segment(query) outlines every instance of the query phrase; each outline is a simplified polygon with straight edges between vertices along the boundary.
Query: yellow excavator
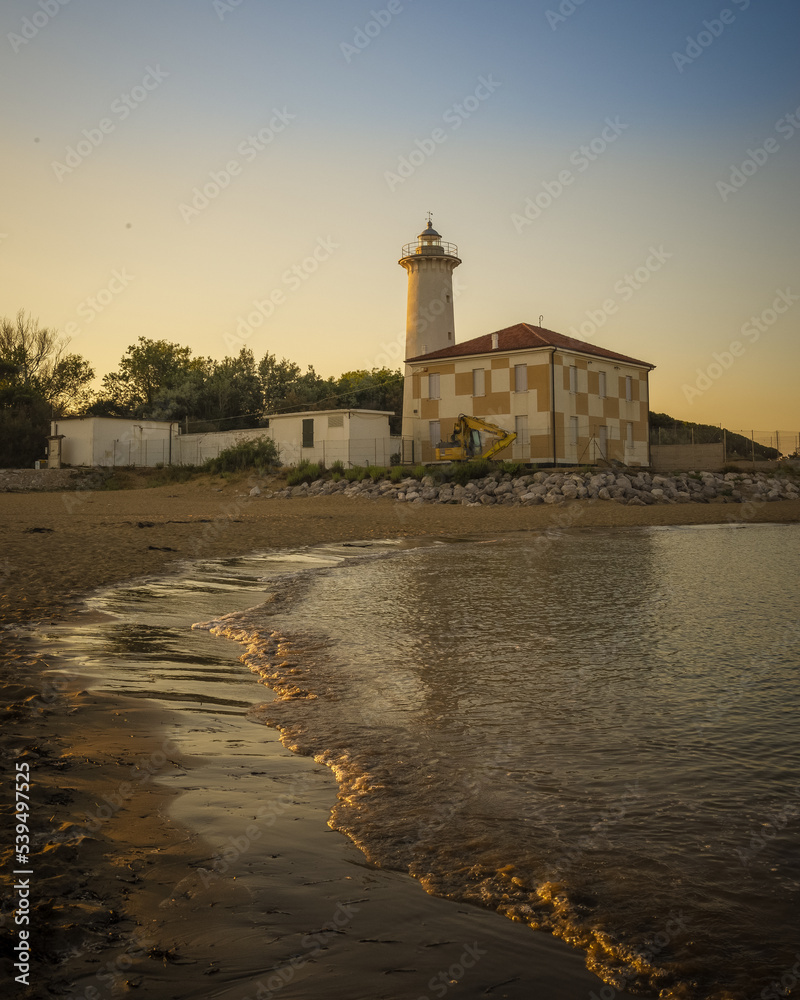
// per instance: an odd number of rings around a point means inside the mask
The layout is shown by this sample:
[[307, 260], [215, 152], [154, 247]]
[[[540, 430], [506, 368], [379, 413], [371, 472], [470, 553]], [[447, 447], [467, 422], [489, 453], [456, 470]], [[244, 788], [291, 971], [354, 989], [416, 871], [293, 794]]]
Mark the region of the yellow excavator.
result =
[[[490, 458], [513, 442], [517, 436], [515, 432], [510, 432], [498, 426], [476, 417], [461, 413], [455, 423], [453, 433], [448, 442], [440, 441], [435, 451], [437, 461], [461, 461], [479, 458]], [[489, 435], [495, 439], [492, 443], [483, 443], [482, 434]]]

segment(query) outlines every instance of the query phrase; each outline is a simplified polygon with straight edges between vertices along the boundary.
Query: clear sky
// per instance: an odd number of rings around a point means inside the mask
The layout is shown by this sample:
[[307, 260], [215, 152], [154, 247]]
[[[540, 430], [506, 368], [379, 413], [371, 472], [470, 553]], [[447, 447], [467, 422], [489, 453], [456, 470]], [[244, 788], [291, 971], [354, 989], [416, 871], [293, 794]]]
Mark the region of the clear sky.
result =
[[397, 264], [401, 247], [421, 231], [429, 208], [442, 238], [458, 244], [456, 339], [464, 340], [525, 320], [651, 362], [651, 408], [682, 418], [756, 430], [798, 430], [800, 295], [800, 5], [794, 0], [363, 0], [16, 0], [0, 8], [3, 157], [0, 220], [0, 316], [23, 310], [72, 336], [72, 347], [104, 375], [140, 335], [190, 345], [195, 353], [220, 358], [247, 344], [259, 359], [267, 350], [328, 375], [401, 361], [407, 276]]

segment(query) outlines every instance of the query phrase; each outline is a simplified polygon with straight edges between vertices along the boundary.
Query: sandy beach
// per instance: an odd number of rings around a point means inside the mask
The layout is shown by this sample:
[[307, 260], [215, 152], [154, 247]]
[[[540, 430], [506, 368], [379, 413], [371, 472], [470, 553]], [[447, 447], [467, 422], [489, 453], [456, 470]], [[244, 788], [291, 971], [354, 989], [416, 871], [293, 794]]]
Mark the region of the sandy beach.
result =
[[[325, 826], [337, 789], [328, 769], [284, 750], [276, 734], [238, 716], [200, 717], [189, 744], [172, 714], [146, 701], [95, 690], [57, 640], [59, 623], [91, 620], [81, 600], [90, 590], [145, 576], [180, 573], [188, 560], [219, 558], [268, 549], [383, 538], [489, 538], [511, 532], [653, 525], [799, 522], [800, 503], [658, 505], [644, 508], [583, 501], [556, 507], [475, 508], [329, 497], [270, 501], [248, 495], [254, 480], [205, 479], [153, 488], [93, 492], [0, 494], [0, 613], [5, 720], [2, 735], [7, 779], [18, 762], [27, 762], [34, 777], [31, 801], [32, 941], [31, 986], [20, 985], [10, 994], [26, 998], [70, 995], [96, 1000], [138, 990], [149, 998], [384, 997], [462, 996], [587, 998], [604, 985], [584, 969], [584, 957], [563, 943], [482, 910], [431, 897], [406, 875], [372, 868], [351, 843]], [[3, 978], [14, 982], [12, 898], [7, 895], [3, 911]], [[267, 773], [282, 804], [262, 826], [253, 803]], [[240, 864], [223, 873], [213, 866], [222, 846], [245, 836], [249, 844]], [[242, 697], [263, 700], [265, 692], [244, 675]], [[10, 835], [2, 847], [5, 877], [14, 871]], [[217, 653], [235, 665], [239, 652], [232, 644]], [[6, 794], [1, 805], [7, 821], [14, 805]]]

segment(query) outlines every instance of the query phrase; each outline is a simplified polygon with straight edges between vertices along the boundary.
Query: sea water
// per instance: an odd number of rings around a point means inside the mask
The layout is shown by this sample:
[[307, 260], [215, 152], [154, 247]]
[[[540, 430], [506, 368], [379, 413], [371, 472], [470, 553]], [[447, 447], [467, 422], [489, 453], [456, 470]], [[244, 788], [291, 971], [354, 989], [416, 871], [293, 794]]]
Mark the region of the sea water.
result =
[[409, 872], [430, 892], [478, 904], [561, 937], [586, 952], [588, 965], [606, 981], [606, 997], [624, 988], [690, 1000], [747, 1000], [800, 990], [800, 634], [797, 597], [800, 525], [568, 531], [402, 548], [376, 543], [262, 557], [266, 602], [197, 624], [245, 644], [244, 661], [279, 697], [259, 710], [265, 722], [280, 729], [286, 746], [330, 765], [340, 785], [330, 824], [353, 839], [373, 863]]

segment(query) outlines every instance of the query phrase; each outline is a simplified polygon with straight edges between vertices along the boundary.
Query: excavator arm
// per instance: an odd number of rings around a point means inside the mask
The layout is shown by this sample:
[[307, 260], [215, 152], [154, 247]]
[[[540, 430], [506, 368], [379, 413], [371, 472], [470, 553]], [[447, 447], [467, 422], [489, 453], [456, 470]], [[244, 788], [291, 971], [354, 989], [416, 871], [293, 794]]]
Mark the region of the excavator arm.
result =
[[[455, 424], [453, 435], [449, 443], [441, 442], [436, 451], [436, 459], [461, 461], [473, 458], [490, 458], [512, 443], [517, 437], [516, 432], [510, 432], [496, 425], [477, 417], [460, 414]], [[480, 437], [481, 433], [489, 434], [497, 439], [490, 445], [484, 447]]]

